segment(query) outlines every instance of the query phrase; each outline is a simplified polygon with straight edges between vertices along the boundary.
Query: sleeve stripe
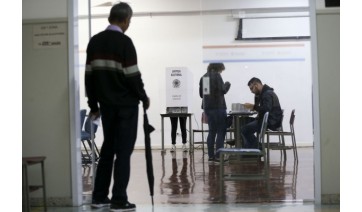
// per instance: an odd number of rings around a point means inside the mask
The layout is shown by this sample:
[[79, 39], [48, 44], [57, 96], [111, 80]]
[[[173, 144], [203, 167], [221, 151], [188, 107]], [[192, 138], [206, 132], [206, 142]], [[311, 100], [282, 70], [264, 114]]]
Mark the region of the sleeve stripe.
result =
[[125, 76], [126, 75], [134, 75], [138, 73], [139, 71], [137, 64], [132, 66], [131, 66], [124, 69]]
[[119, 63], [113, 60], [97, 59], [98, 60], [94, 60], [89, 64], [91, 65], [86, 65], [86, 71], [97, 70], [109, 70], [118, 71], [123, 73], [127, 76], [131, 76], [136, 75], [140, 72], [139, 71], [137, 64], [133, 65], [129, 67], [124, 68], [121, 63]]
[[90, 63], [92, 68], [95, 69], [115, 70], [123, 72], [122, 71], [123, 69], [122, 64], [117, 62], [113, 60], [96, 59], [98, 60], [94, 60]]

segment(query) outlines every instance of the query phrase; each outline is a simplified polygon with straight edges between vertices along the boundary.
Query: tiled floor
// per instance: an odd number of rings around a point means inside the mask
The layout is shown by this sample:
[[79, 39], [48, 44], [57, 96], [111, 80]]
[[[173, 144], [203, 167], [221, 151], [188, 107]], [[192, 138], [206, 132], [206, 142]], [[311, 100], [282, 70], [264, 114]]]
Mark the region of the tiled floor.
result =
[[[229, 181], [225, 182], [224, 191], [225, 198], [220, 198], [219, 183], [219, 165], [211, 164], [207, 163], [207, 156], [203, 159], [202, 150], [196, 150], [194, 154], [184, 153], [179, 149], [174, 155], [167, 151], [166, 154], [161, 154], [160, 150], [153, 150], [153, 162], [155, 179], [154, 192], [154, 197], [155, 205], [152, 209], [146, 173], [144, 150], [136, 150], [132, 157], [132, 162], [131, 179], [128, 189], [129, 201], [137, 204], [137, 211], [170, 211], [174, 212], [181, 211], [223, 211], [264, 212], [268, 211], [279, 212], [285, 212], [289, 211], [298, 212], [304, 211], [319, 212], [336, 212], [340, 210], [338, 205], [314, 205], [313, 162], [313, 148], [298, 148], [299, 159], [299, 163], [294, 163], [292, 152], [288, 152], [288, 159], [285, 163], [281, 162], [279, 150], [271, 152], [270, 175], [270, 179], [271, 193], [268, 195], [265, 182], [259, 181], [245, 181], [237, 182]], [[49, 208], [49, 211], [63, 211], [67, 212], [86, 211], [91, 211], [89, 204], [92, 178], [85, 176], [84, 187], [85, 191], [84, 193], [85, 203], [82, 207], [70, 208]], [[226, 168], [231, 170], [240, 169], [245, 170], [249, 163], [236, 163], [231, 161]], [[108, 211], [108, 209], [104, 209], [99, 211]]]
[[[290, 204], [272, 203], [267, 204], [157, 204], [153, 207], [147, 204], [138, 204], [137, 207], [136, 212], [186, 212], [184, 211], [191, 212], [339, 212], [340, 210], [339, 205], [326, 205], [318, 206], [311, 203], [294, 203]], [[88, 205], [80, 207], [52, 207], [47, 210], [50, 212], [81, 212], [88, 211], [105, 212], [110, 210], [107, 208], [92, 210]]]
[[[270, 176], [270, 182], [271, 192], [268, 198], [267, 194], [266, 183], [262, 181], [227, 181], [224, 185], [225, 190], [223, 191], [224, 199], [220, 199], [219, 182], [219, 165], [209, 164], [207, 160], [207, 154], [203, 159], [201, 150], [196, 150], [194, 154], [184, 153], [179, 148], [174, 155], [168, 151], [164, 154], [161, 154], [160, 150], [153, 150], [153, 160], [155, 180], [154, 191], [154, 201], [158, 204], [187, 204], [191, 203], [196, 204], [219, 203], [249, 203], [272, 202], [306, 202], [314, 200], [313, 168], [313, 148], [299, 148], [299, 162], [295, 164], [291, 151], [288, 152], [288, 160], [284, 164], [280, 159], [280, 151], [271, 151]], [[148, 183], [146, 175], [145, 158], [143, 150], [136, 150], [132, 157], [132, 163], [131, 178], [128, 190], [129, 200], [137, 203], [146, 204], [150, 203], [150, 199], [148, 189]], [[246, 170], [254, 167], [254, 163], [235, 163], [231, 161], [225, 169], [236, 171], [241, 169]], [[85, 194], [90, 194], [91, 186], [91, 178], [86, 178], [88, 183], [84, 185], [85, 190]]]

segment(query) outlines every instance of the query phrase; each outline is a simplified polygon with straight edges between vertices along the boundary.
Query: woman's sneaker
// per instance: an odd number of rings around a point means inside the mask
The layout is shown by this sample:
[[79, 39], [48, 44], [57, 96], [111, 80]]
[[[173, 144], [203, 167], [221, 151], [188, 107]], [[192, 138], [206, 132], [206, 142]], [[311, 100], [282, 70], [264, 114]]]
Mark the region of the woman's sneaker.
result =
[[110, 211], [116, 211], [114, 212], [120, 211], [118, 212], [125, 211], [131, 211], [136, 209], [136, 205], [128, 202], [122, 204], [112, 203], [110, 207]]
[[182, 149], [183, 152], [187, 152], [188, 150], [187, 146], [185, 145], [187, 144], [183, 144]]
[[176, 150], [176, 146], [173, 144], [170, 150], [170, 152], [175, 152]]

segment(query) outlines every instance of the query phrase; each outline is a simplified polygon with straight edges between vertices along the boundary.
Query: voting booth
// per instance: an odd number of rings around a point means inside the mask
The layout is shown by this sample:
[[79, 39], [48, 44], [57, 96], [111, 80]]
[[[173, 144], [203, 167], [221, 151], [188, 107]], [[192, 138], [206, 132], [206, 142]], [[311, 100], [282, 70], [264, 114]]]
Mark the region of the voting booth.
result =
[[166, 113], [191, 113], [192, 109], [192, 89], [193, 85], [192, 80], [192, 73], [185, 67], [166, 67], [166, 78], [165, 82], [166, 86]]

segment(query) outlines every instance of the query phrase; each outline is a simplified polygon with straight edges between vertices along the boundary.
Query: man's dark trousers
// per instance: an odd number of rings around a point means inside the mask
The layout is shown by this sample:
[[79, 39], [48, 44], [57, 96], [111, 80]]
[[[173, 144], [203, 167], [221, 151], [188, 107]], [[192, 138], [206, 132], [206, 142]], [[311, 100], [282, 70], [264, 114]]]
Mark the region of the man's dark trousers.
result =
[[[93, 200], [103, 201], [108, 196], [111, 180], [112, 170], [114, 161], [114, 183], [112, 191], [112, 202], [121, 204], [126, 203], [128, 199], [126, 190], [128, 185], [130, 174], [130, 158], [133, 151], [137, 135], [138, 115], [138, 106], [122, 107], [118, 106], [100, 105], [100, 108], [102, 116], [102, 120], [104, 139], [100, 154], [100, 158], [96, 172], [95, 187], [93, 193]], [[116, 156], [115, 162], [114, 160], [114, 156]]]

